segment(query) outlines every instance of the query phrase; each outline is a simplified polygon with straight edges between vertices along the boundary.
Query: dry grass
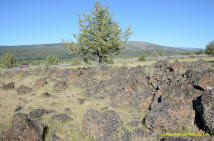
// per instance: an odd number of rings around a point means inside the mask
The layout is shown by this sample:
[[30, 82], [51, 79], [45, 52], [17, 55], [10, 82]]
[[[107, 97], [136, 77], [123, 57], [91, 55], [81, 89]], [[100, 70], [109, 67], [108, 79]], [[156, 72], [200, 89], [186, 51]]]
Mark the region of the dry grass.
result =
[[[155, 63], [160, 60], [149, 60], [147, 61], [133, 61], [115, 62], [110, 66], [115, 67], [123, 67], [121, 66], [125, 67], [123, 66], [128, 67], [132, 67], [141, 66], [150, 65]], [[206, 61], [214, 61], [214, 57], [206, 57], [198, 58], [191, 57], [187, 58], [177, 59], [181, 62], [195, 62], [200, 59], [202, 59]], [[62, 69], [71, 68], [75, 68], [73, 69], [79, 68], [90, 67], [88, 66], [93, 67], [98, 67], [95, 65], [88, 65], [83, 64], [79, 65], [75, 65], [67, 66], [58, 67]], [[176, 59], [170, 59], [167, 61], [172, 62], [176, 61], [174, 60]]]

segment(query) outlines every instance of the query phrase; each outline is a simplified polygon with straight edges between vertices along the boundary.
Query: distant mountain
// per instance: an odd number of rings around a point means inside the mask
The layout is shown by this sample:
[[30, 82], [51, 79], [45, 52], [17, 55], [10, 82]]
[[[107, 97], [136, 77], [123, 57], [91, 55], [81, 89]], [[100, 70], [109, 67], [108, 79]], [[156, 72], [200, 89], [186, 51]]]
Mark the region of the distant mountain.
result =
[[125, 49], [121, 52], [120, 56], [124, 57], [129, 56], [138, 56], [143, 53], [147, 54], [148, 55], [152, 55], [150, 54], [154, 51], [158, 53], [162, 52], [163, 54], [167, 55], [171, 55], [180, 54], [186, 51], [185, 49], [180, 48], [170, 47], [159, 45], [153, 43], [138, 41], [132, 41], [128, 42], [125, 46]]
[[[74, 55], [72, 54], [70, 54], [67, 48], [61, 43], [55, 43], [51, 44], [47, 44], [29, 45], [9, 46], [0, 46], [0, 57], [5, 55], [5, 53], [9, 51], [13, 52], [18, 59], [44, 59], [47, 55], [51, 54], [57, 57], [62, 58], [70, 58]], [[143, 53], [145, 53], [149, 55], [154, 51], [156, 51], [158, 53], [162, 52], [166, 55], [169, 55], [180, 54], [188, 50], [181, 48], [168, 47], [155, 44], [146, 42], [134, 41], [129, 41], [124, 47], [124, 49], [119, 56], [122, 57], [134, 57], [138, 56]]]

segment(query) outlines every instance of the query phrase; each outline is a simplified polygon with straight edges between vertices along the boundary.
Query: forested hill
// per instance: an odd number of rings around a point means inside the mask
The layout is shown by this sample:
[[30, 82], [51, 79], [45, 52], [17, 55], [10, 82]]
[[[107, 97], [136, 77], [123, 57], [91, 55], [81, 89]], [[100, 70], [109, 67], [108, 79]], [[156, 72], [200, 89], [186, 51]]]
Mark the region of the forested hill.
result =
[[[16, 58], [21, 59], [44, 59], [47, 55], [51, 54], [59, 58], [71, 58], [73, 55], [69, 53], [68, 49], [61, 43], [54, 43], [52, 44], [45, 44], [31, 45], [11, 46], [0, 46], [0, 57], [4, 56], [6, 52], [10, 51], [15, 54]], [[163, 53], [166, 55], [169, 55], [180, 54], [186, 51], [185, 49], [181, 48], [168, 47], [155, 44], [146, 42], [136, 41], [129, 41], [124, 47], [124, 49], [119, 56], [120, 57], [136, 57], [143, 53], [150, 54], [154, 51], [156, 51], [158, 53], [162, 52]]]

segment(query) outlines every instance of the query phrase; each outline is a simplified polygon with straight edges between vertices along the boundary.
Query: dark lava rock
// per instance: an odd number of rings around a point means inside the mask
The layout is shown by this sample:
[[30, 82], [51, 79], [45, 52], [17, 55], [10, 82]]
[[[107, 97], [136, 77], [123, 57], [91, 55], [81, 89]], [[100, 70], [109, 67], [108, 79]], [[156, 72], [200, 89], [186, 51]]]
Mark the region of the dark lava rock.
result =
[[80, 98], [78, 98], [78, 100], [79, 104], [83, 104], [85, 100]]
[[194, 95], [197, 96], [197, 91], [193, 91], [195, 90], [189, 85], [185, 84], [181, 85], [175, 85], [169, 86], [164, 89], [161, 96], [160, 94], [157, 98], [153, 98], [157, 100], [153, 106], [153, 103], [151, 109], [143, 121], [143, 124], [145, 124], [147, 128], [154, 131], [158, 133], [163, 132], [177, 132], [185, 130], [188, 130], [192, 132], [197, 132], [197, 129], [194, 124], [195, 115], [195, 111], [193, 110], [192, 103], [193, 98], [194, 100]]
[[48, 98], [53, 96], [47, 92], [41, 94], [42, 96]]
[[151, 103], [153, 96], [152, 92], [149, 91], [143, 88], [137, 92], [134, 90], [132, 90], [136, 88], [132, 88], [129, 86], [127, 86], [123, 88], [112, 94], [111, 95], [110, 99], [111, 101], [111, 105], [116, 106], [126, 105], [135, 106], [143, 106], [144, 108], [148, 108]]
[[32, 88], [26, 87], [28, 86], [21, 85], [17, 90], [17, 94], [24, 94], [28, 93], [32, 91]]
[[174, 63], [169, 65], [169, 66], [166, 67], [171, 71], [179, 72], [186, 71], [186, 67], [187, 68], [185, 64], [180, 62], [177, 60], [176, 59]]
[[62, 141], [63, 139], [56, 134], [56, 130], [55, 130], [52, 132], [51, 139], [50, 141]]
[[131, 141], [131, 133], [127, 130], [126, 130], [122, 133], [121, 137], [121, 141]]
[[22, 108], [22, 106], [18, 105], [17, 104], [15, 111], [16, 112], [21, 110]]
[[187, 72], [189, 77], [190, 77], [193, 84], [196, 88], [203, 90], [212, 90], [214, 87], [214, 71], [209, 69], [201, 72], [188, 70], [190, 71]]
[[65, 113], [67, 114], [71, 114], [71, 112], [70, 108], [66, 107], [67, 108], [64, 108]]
[[2, 133], [2, 140], [5, 141], [44, 141], [45, 139], [46, 134], [48, 129], [48, 127], [39, 121], [37, 120], [32, 120], [28, 118], [26, 114], [21, 113], [14, 115], [12, 123], [11, 128]]
[[196, 111], [196, 117], [195, 121], [198, 127], [206, 132], [210, 133], [213, 137], [214, 135], [214, 93], [210, 91], [205, 93], [200, 96], [193, 102], [195, 111]]
[[15, 88], [15, 84], [16, 83], [13, 82], [9, 83], [5, 85], [3, 85], [3, 90], [15, 89], [13, 88]]
[[29, 113], [29, 117], [32, 119], [36, 118], [40, 118], [42, 116], [46, 114], [49, 114], [51, 112], [49, 110], [43, 109], [35, 109], [35, 110]]
[[122, 122], [119, 116], [116, 112], [112, 111], [108, 111], [103, 113], [99, 113], [98, 111], [92, 110], [88, 110], [84, 116], [83, 121], [83, 128], [84, 134], [87, 134], [92, 136], [96, 139], [94, 140], [116, 140], [114, 134], [117, 130], [118, 127]]
[[37, 80], [36, 80], [35, 84], [36, 86], [45, 87], [43, 86], [47, 85], [47, 81], [46, 78], [41, 78]]
[[56, 82], [56, 84], [54, 86], [54, 88], [59, 89], [67, 89], [68, 87], [67, 83], [65, 82], [67, 81], [60, 81]]
[[66, 114], [56, 114], [52, 116], [51, 119], [54, 120], [62, 121], [63, 122], [68, 120], [72, 120], [72, 118]]

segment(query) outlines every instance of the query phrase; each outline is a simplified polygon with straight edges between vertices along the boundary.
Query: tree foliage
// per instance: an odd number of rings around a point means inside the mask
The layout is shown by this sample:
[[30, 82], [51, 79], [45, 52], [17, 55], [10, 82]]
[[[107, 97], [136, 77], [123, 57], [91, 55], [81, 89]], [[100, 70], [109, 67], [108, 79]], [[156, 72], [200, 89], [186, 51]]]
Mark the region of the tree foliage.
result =
[[211, 41], [206, 47], [205, 53], [209, 55], [214, 55], [214, 41]]
[[99, 64], [104, 63], [113, 63], [112, 56], [116, 55], [120, 55], [119, 54], [122, 48], [121, 46], [125, 43], [126, 43], [131, 33], [130, 31], [130, 27], [129, 27], [123, 32], [122, 30], [116, 22], [112, 20], [113, 16], [113, 15], [109, 13], [108, 8], [109, 7], [103, 7], [98, 1], [94, 4], [95, 10], [91, 10], [89, 14], [83, 14], [83, 20], [80, 15], [79, 18], [79, 28], [80, 32], [78, 35], [74, 33], [74, 38], [76, 38], [78, 43], [76, 44], [72, 42], [66, 42], [63, 40], [64, 44], [69, 48], [71, 52], [75, 52], [80, 54], [83, 58], [86, 63], [88, 63], [93, 60], [97, 60]]
[[7, 52], [5, 56], [2, 58], [2, 62], [7, 68], [11, 68], [15, 66], [17, 61], [15, 57], [11, 52]]
[[146, 55], [144, 53], [139, 57], [139, 61], [146, 61]]
[[194, 54], [199, 55], [204, 54], [204, 51], [202, 50], [198, 50], [194, 52]]
[[47, 57], [46, 55], [45, 66], [47, 67], [51, 65], [57, 65], [59, 63], [59, 59], [56, 57], [51, 56], [53, 55], [48, 55]]

